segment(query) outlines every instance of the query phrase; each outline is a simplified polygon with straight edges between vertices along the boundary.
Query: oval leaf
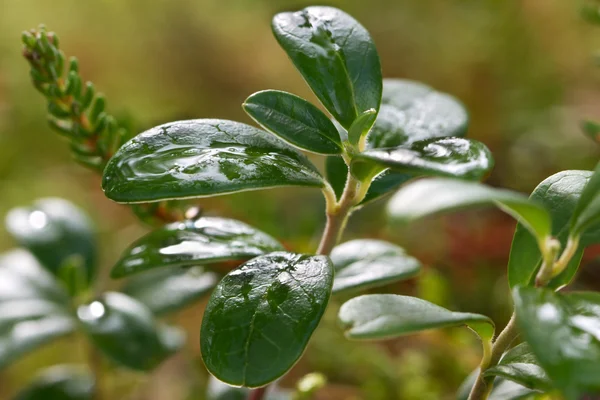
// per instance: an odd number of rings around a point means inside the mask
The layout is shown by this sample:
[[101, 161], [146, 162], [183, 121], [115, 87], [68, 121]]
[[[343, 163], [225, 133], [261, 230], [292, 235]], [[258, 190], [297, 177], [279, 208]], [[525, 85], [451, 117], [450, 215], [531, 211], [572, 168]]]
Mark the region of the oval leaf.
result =
[[[551, 234], [559, 240], [564, 248], [567, 242], [569, 234], [569, 223], [583, 191], [591, 175], [590, 171], [562, 171], [547, 178], [536, 187], [530, 196], [530, 200], [544, 206], [549, 212], [552, 222], [552, 230]], [[520, 224], [516, 228], [512, 243], [508, 267], [508, 277], [510, 286], [513, 287], [517, 285], [526, 286], [534, 284], [536, 274], [542, 262], [542, 256], [535, 238], [524, 225]], [[584, 247], [596, 243], [600, 243], [600, 229], [588, 231], [581, 239], [579, 249], [572, 259], [565, 271], [551, 281], [548, 286], [555, 288], [568, 284], [574, 276], [582, 258]]]
[[251, 95], [243, 105], [244, 110], [258, 123], [263, 127], [293, 145], [305, 150], [320, 154], [342, 154], [342, 145], [338, 131], [328, 117], [316, 107], [304, 99], [289, 93], [273, 90], [266, 90]]
[[392, 148], [380, 148], [368, 150], [355, 156], [354, 162], [365, 162], [391, 168], [396, 171], [421, 176], [425, 175], [444, 176], [475, 180], [481, 180], [493, 168], [493, 158], [488, 148], [481, 142], [459, 138], [437, 138], [415, 142], [405, 146]]
[[578, 203], [571, 218], [571, 230], [574, 235], [580, 235], [587, 229], [597, 224], [600, 220], [600, 163], [599, 163], [582, 192]]
[[91, 221], [80, 209], [68, 201], [58, 198], [46, 198], [36, 201], [32, 207], [22, 207], [13, 209], [7, 214], [6, 221], [7, 229], [20, 245], [26, 248], [39, 259], [43, 266], [57, 276], [61, 276], [61, 269], [69, 265], [75, 264], [84, 271], [84, 285], [92, 280], [96, 272], [96, 239]]
[[357, 117], [357, 119], [353, 122], [348, 131], [348, 139], [350, 143], [354, 145], [358, 144], [361, 139], [368, 133], [372, 126], [377, 116], [377, 112], [374, 108], [366, 111]]
[[93, 377], [80, 367], [74, 366], [61, 365], [49, 368], [40, 373], [31, 384], [17, 394], [13, 400], [93, 400], [95, 382]]
[[270, 236], [242, 222], [231, 219], [215, 217], [203, 217], [196, 220], [190, 220], [169, 224], [144, 236], [135, 242], [127, 249], [113, 268], [111, 275], [114, 279], [156, 268], [168, 266], [190, 266], [201, 265], [230, 260], [244, 260], [269, 252], [283, 249], [282, 245]]
[[213, 293], [206, 308], [201, 329], [201, 346], [202, 356], [209, 371], [219, 379], [231, 385], [251, 387], [263, 386], [280, 377], [294, 365], [303, 352], [314, 330], [322, 317], [330, 296], [333, 277], [333, 268], [329, 259], [324, 256], [311, 256], [281, 252], [277, 252], [252, 259], [239, 268], [229, 273], [219, 284]]
[[352, 299], [343, 304], [339, 312], [338, 317], [345, 330], [346, 338], [358, 340], [384, 339], [397, 337], [430, 329], [467, 325], [479, 335], [484, 340], [491, 340], [494, 333], [494, 324], [489, 318], [482, 315], [469, 313], [453, 312], [426, 301], [413, 297], [388, 294], [377, 294], [375, 295], [364, 295]]
[[5, 254], [0, 257], [0, 368], [4, 367], [23, 355], [49, 342], [72, 332], [75, 328], [75, 322], [69, 311], [69, 300], [67, 295], [56, 282], [49, 272], [44, 269], [32, 255], [22, 250], [16, 250]]
[[305, 186], [322, 187], [322, 179], [315, 167], [300, 153], [266, 132], [238, 122], [213, 119], [201, 119], [173, 122], [155, 127], [135, 137], [120, 148], [108, 164], [104, 172], [102, 185], [107, 197], [119, 202], [129, 203], [155, 201], [178, 198], [192, 198], [282, 186]]
[[541, 240], [549, 235], [551, 230], [551, 221], [547, 211], [540, 205], [521, 194], [511, 191], [493, 188], [482, 184], [451, 179], [435, 178], [416, 181], [405, 186], [393, 196], [388, 205], [387, 210], [391, 217], [404, 222], [413, 220], [427, 216], [469, 207], [494, 204], [520, 221]]
[[384, 241], [369, 239], [359, 239], [350, 241], [337, 246], [332, 251], [330, 256], [335, 268], [335, 276], [333, 286], [333, 293], [339, 293], [352, 290], [363, 289], [379, 286], [413, 277], [420, 271], [421, 264], [418, 260], [410, 256], [400, 247]]
[[272, 27], [275, 37], [326, 109], [347, 129], [359, 115], [370, 109], [379, 110], [382, 93], [382, 78], [380, 62], [376, 49], [367, 30], [349, 15], [335, 8], [329, 7], [308, 7], [301, 11], [281, 13], [274, 17]]
[[201, 267], [193, 267], [189, 269], [163, 270], [149, 271], [129, 280], [121, 291], [144, 304], [156, 316], [178, 311], [193, 303], [209, 293], [218, 282], [219, 278], [218, 274], [207, 271]]
[[570, 400], [577, 400], [587, 395], [600, 395], [600, 382], [598, 373], [600, 366], [600, 293], [575, 293], [561, 294], [549, 289], [517, 286], [513, 291], [517, 321], [523, 335], [535, 356], [555, 385]]
[[101, 299], [79, 307], [77, 313], [80, 323], [96, 346], [109, 358], [120, 365], [136, 370], [147, 371], [152, 370], [164, 360], [172, 355], [184, 344], [184, 334], [178, 329], [158, 325], [149, 309], [136, 300], [124, 294], [115, 292], [108, 292], [103, 295]]

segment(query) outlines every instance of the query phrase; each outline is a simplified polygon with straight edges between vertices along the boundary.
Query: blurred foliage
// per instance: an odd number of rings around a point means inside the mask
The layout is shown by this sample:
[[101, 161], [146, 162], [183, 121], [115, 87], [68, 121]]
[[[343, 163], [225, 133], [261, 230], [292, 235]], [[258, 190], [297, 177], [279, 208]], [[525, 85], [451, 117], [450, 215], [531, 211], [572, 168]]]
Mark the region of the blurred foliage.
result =
[[[104, 275], [124, 247], [146, 231], [126, 208], [107, 201], [101, 192], [99, 178], [73, 163], [67, 144], [47, 128], [45, 102], [31, 85], [27, 64], [22, 57], [20, 32], [43, 23], [59, 34], [64, 52], [79, 57], [81, 74], [101, 89], [109, 100], [111, 114], [142, 129], [176, 119], [214, 117], [250, 122], [241, 109], [241, 102], [252, 92], [267, 88], [286, 90], [316, 101], [270, 33], [270, 16], [285, 9], [297, 9], [316, 2], [300, 0], [216, 0], [190, 1], [100, 0], [93, 2], [69, 0], [0, 0], [0, 214], [40, 197], [62, 196], [85, 208], [98, 224], [103, 250], [100, 261]], [[600, 47], [600, 29], [582, 18], [582, 1], [486, 0], [332, 0], [325, 2], [350, 12], [370, 30], [378, 47], [385, 76], [417, 79], [460, 98], [471, 112], [470, 137], [486, 142], [498, 161], [489, 183], [529, 192], [543, 178], [561, 169], [592, 169], [599, 151], [579, 130], [581, 119], [600, 120], [600, 71], [594, 63], [594, 54]], [[389, 228], [383, 221], [380, 201], [362, 210], [351, 220], [347, 237], [385, 238], [404, 246], [430, 266], [422, 280], [377, 290], [418, 295], [450, 308], [489, 314], [501, 325], [508, 318], [507, 287], [499, 278], [504, 274], [514, 223], [493, 211], [473, 212], [423, 222], [405, 229]], [[283, 384], [290, 387], [307, 372], [318, 371], [328, 375], [328, 384], [316, 398], [355, 399], [451, 399], [451, 392], [478, 362], [477, 340], [468, 333], [451, 330], [362, 347], [344, 340], [336, 324], [334, 303], [305, 358]], [[282, 240], [287, 247], [296, 251], [313, 251], [324, 219], [319, 192], [288, 188], [218, 197], [200, 201], [206, 214], [217, 214], [243, 220]], [[207, 377], [199, 357], [197, 335], [202, 304], [182, 313], [177, 320], [190, 331], [189, 354], [177, 356], [148, 378], [121, 375], [112, 385], [126, 389], [137, 388], [133, 399], [201, 399]], [[32, 371], [57, 361], [72, 362], [83, 359], [66, 341], [30, 356], [0, 374], [0, 398], [6, 398], [32, 377]], [[0, 250], [13, 247], [6, 232], [0, 230]], [[447, 363], [461, 353], [459, 365]]]

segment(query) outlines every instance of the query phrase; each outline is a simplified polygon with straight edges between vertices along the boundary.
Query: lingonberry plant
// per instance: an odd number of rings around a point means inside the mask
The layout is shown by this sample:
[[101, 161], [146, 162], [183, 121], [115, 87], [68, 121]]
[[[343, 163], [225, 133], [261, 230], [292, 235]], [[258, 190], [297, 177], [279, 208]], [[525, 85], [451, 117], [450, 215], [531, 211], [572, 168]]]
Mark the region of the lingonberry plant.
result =
[[[386, 339], [430, 329], [467, 325], [481, 338], [483, 354], [480, 366], [459, 390], [459, 397], [471, 400], [563, 397], [573, 400], [600, 394], [600, 293], [563, 291], [576, 273], [585, 247], [600, 242], [600, 166], [594, 171], [562, 171], [542, 181], [530, 197], [480, 184], [494, 166], [491, 154], [483, 143], [463, 138], [468, 126], [468, 115], [459, 100], [417, 82], [383, 78], [376, 48], [366, 29], [346, 13], [330, 7], [309, 7], [301, 11], [275, 15], [272, 26], [275, 37], [329, 114], [296, 95], [272, 89], [255, 93], [242, 106], [262, 129], [229, 120], [201, 119], [165, 123], [131, 138], [104, 110], [104, 98], [95, 94], [91, 84], [84, 90], [74, 61], [66, 76], [56, 36], [42, 29], [24, 34], [25, 54], [31, 64], [34, 84], [48, 99], [51, 125], [68, 137], [78, 160], [104, 173], [102, 187], [108, 199], [135, 205], [154, 221], [173, 221], [154, 230], [129, 247], [111, 271], [114, 279], [144, 273], [126, 287], [141, 295], [109, 294], [99, 300], [83, 296], [74, 316], [97, 347], [122, 365], [152, 367], [168, 355], [174, 342], [157, 330], [151, 313], [175, 311], [216, 285], [206, 306], [200, 332], [202, 358], [209, 372], [222, 383], [251, 389], [247, 397], [257, 400], [269, 397], [269, 385], [287, 373], [301, 357], [332, 296], [364, 290], [418, 275], [421, 264], [397, 245], [380, 240], [360, 239], [338, 244], [350, 214], [368, 203], [400, 188], [386, 206], [392, 222], [400, 223], [461, 208], [495, 205], [518, 220], [507, 269], [516, 314], [498, 335], [492, 320], [484, 315], [451, 311], [417, 298], [390, 294], [363, 294], [344, 303], [339, 312], [340, 323], [350, 340]], [[321, 190], [326, 200], [326, 226], [314, 255], [289, 252], [273, 238], [241, 222], [223, 218], [198, 216], [194, 209], [171, 213], [178, 207], [166, 202], [283, 186], [306, 186]], [[82, 258], [62, 257], [44, 265], [65, 283], [77, 300], [80, 293], [70, 282], [88, 282], [93, 275]], [[55, 217], [42, 204], [33, 211], [21, 212], [23, 232], [12, 229], [40, 260], [57, 257], [49, 246], [36, 247], [41, 240], [35, 226], [38, 216]], [[227, 260], [248, 260], [217, 282], [210, 265]], [[299, 150], [326, 156], [324, 175]], [[149, 339], [142, 341], [130, 334], [133, 325]], [[191, 267], [206, 271], [191, 279]], [[41, 317], [27, 314], [10, 323]], [[18, 259], [8, 270], [20, 273]]]

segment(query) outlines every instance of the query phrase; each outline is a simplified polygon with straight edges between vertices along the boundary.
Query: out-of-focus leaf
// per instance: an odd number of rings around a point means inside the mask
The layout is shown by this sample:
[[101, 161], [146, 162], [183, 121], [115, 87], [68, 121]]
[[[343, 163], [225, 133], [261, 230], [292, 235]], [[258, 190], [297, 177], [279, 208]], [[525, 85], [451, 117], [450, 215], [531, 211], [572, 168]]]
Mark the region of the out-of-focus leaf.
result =
[[600, 163], [599, 163], [583, 189], [571, 218], [570, 229], [573, 235], [581, 235], [587, 230], [597, 225], [600, 220]]
[[61, 365], [46, 369], [41, 373], [25, 388], [20, 391], [12, 400], [93, 400], [94, 396], [94, 378], [79, 366]]

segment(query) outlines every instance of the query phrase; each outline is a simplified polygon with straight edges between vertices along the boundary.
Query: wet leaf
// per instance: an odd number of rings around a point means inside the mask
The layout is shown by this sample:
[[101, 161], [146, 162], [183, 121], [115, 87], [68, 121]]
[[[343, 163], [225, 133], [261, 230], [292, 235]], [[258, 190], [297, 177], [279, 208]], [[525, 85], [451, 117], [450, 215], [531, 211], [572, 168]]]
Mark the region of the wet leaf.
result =
[[307, 7], [299, 12], [287, 12], [278, 14], [273, 18], [272, 26], [275, 37], [326, 109], [343, 125], [347, 130], [359, 115], [370, 109], [379, 110], [382, 93], [382, 79], [380, 61], [375, 47], [367, 30], [349, 15], [334, 7]]
[[543, 206], [521, 194], [507, 190], [497, 189], [478, 183], [442, 178], [434, 178], [416, 181], [405, 186], [392, 197], [387, 208], [389, 215], [396, 220], [406, 222], [432, 215], [472, 207], [486, 205], [496, 205], [509, 214], [518, 219], [533, 233], [540, 239], [545, 238], [549, 235], [551, 228], [550, 216]]
[[[569, 224], [582, 192], [591, 175], [591, 171], [583, 171], [572, 170], [568, 171], [562, 171], [549, 177], [540, 183], [531, 194], [530, 199], [538, 204], [543, 205], [548, 211], [552, 220], [552, 235], [559, 239], [563, 247], [566, 245], [569, 233]], [[523, 285], [521, 286], [533, 285], [538, 270], [542, 261], [542, 256], [534, 236], [522, 224], [518, 224], [513, 239], [508, 266], [508, 277], [510, 286]], [[580, 242], [580, 248], [564, 271], [550, 282], [549, 286], [556, 288], [564, 285], [570, 282], [578, 269], [583, 253], [584, 247], [596, 243], [600, 243], [600, 228], [590, 231], [583, 236]]]
[[214, 272], [208, 271], [201, 267], [194, 267], [187, 269], [168, 269], [149, 271], [129, 279], [121, 291], [144, 304], [154, 315], [162, 315], [178, 311], [192, 304], [209, 293], [219, 281], [219, 276]]
[[21, 207], [12, 209], [7, 215], [6, 220], [7, 229], [20, 245], [26, 248], [39, 259], [43, 266], [57, 276], [61, 276], [61, 268], [74, 266], [81, 269], [84, 277], [84, 286], [92, 280], [96, 273], [96, 238], [91, 222], [84, 212], [68, 201], [58, 198], [45, 198], [37, 201], [30, 207]]
[[304, 99], [289, 93], [273, 90], [266, 90], [251, 95], [243, 105], [244, 110], [258, 123], [264, 128], [291, 144], [305, 150], [320, 154], [342, 154], [342, 145], [338, 131], [328, 117], [316, 107]]
[[4, 367], [23, 355], [49, 342], [72, 332], [75, 328], [75, 322], [69, 311], [69, 299], [66, 293], [57, 283], [49, 272], [45, 270], [33, 256], [24, 250], [15, 250], [4, 254], [0, 258], [0, 368]]
[[333, 266], [326, 256], [311, 256], [281, 252], [276, 252], [252, 259], [239, 268], [229, 273], [219, 284], [213, 293], [206, 308], [201, 329], [201, 350], [206, 367], [218, 379], [232, 385], [251, 387], [263, 386], [280, 377], [294, 365], [303, 352], [327, 305], [331, 291], [333, 276]]
[[184, 343], [184, 333], [178, 329], [159, 325], [148, 308], [138, 301], [124, 294], [115, 292], [107, 292], [100, 299], [79, 307], [77, 313], [81, 325], [93, 343], [109, 358], [118, 364], [135, 370], [150, 371], [176, 352]]
[[333, 287], [333, 293], [338, 293], [360, 289], [364, 289], [383, 285], [397, 281], [414, 277], [420, 270], [421, 265], [418, 260], [410, 256], [400, 247], [385, 241], [370, 239], [359, 239], [346, 242], [333, 248], [330, 256], [335, 268], [335, 275]]
[[554, 384], [570, 400], [577, 400], [587, 395], [600, 395], [600, 381], [597, 376], [600, 369], [600, 293], [585, 292], [561, 294], [549, 289], [517, 286], [513, 291], [518, 325], [525, 340], [529, 343], [531, 350]]
[[242, 222], [231, 219], [215, 217], [203, 217], [196, 220], [188, 220], [167, 225], [144, 236], [135, 242], [127, 249], [113, 268], [111, 275], [115, 279], [151, 269], [169, 266], [195, 266], [230, 260], [243, 260], [273, 251], [282, 250], [282, 245], [270, 236]]
[[93, 400], [94, 396], [94, 378], [79, 366], [61, 365], [46, 369], [41, 373], [24, 389], [19, 392], [12, 400]]
[[130, 203], [156, 201], [168, 199], [202, 197], [251, 190], [271, 188], [281, 186], [304, 186], [321, 187], [323, 183], [319, 173], [306, 157], [269, 133], [238, 122], [213, 119], [201, 119], [173, 122], [158, 126], [138, 135], [121, 147], [105, 168], [103, 179], [103, 188], [107, 197], [119, 202]]
[[570, 228], [574, 235], [581, 235], [588, 229], [592, 228], [600, 222], [600, 163], [599, 163], [582, 192], [576, 207], [573, 213], [571, 220]]
[[346, 337], [356, 340], [389, 339], [430, 329], [467, 325], [484, 340], [491, 340], [494, 333], [494, 324], [488, 317], [477, 314], [457, 312], [453, 312], [421, 299], [413, 297], [388, 294], [376, 294], [356, 297], [344, 303], [339, 311], [338, 318], [344, 328]]

